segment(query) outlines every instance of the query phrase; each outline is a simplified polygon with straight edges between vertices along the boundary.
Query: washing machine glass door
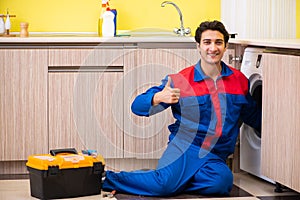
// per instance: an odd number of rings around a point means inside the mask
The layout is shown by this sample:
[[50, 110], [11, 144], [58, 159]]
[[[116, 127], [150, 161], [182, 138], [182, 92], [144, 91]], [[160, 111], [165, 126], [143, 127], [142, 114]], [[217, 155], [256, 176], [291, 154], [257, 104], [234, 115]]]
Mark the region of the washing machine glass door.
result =
[[[249, 78], [250, 84], [250, 93], [253, 98], [256, 102], [258, 107], [261, 109], [262, 109], [262, 76], [258, 74], [254, 74]], [[255, 134], [260, 138], [261, 138], [261, 132], [254, 129]]]

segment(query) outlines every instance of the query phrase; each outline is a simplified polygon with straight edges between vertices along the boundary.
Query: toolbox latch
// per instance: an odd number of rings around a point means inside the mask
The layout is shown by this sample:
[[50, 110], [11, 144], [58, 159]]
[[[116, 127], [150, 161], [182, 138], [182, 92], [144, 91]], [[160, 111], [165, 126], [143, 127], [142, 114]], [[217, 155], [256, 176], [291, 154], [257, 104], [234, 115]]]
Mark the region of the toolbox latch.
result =
[[103, 166], [102, 162], [94, 162], [93, 169], [93, 173], [96, 174], [102, 174], [104, 170], [104, 166]]
[[60, 172], [59, 167], [60, 166], [49, 166], [48, 169], [48, 176], [55, 176]]

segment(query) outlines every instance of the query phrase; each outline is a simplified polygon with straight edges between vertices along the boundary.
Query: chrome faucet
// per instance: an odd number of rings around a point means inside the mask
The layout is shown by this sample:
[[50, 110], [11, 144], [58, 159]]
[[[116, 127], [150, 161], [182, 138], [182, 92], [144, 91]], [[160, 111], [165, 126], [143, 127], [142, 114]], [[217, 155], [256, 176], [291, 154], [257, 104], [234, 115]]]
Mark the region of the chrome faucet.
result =
[[181, 35], [179, 36], [184, 36], [190, 34], [191, 32], [190, 28], [184, 28], [183, 22], [183, 18], [182, 13], [178, 6], [173, 2], [169, 1], [164, 1], [163, 3], [162, 1], [161, 7], [165, 7], [165, 5], [169, 4], [173, 5], [176, 9], [179, 15], [180, 19], [180, 28], [175, 28], [174, 31], [175, 33]]

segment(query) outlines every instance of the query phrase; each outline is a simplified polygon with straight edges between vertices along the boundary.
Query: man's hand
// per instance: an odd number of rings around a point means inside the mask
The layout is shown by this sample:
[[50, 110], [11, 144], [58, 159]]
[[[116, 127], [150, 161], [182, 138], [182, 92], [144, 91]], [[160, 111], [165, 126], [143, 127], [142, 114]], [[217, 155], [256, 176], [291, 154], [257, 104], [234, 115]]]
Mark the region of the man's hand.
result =
[[178, 88], [171, 88], [170, 86], [171, 82], [171, 78], [169, 77], [168, 76], [168, 80], [163, 90], [155, 94], [152, 101], [153, 106], [157, 105], [162, 102], [165, 103], [172, 104], [177, 103], [180, 97], [180, 89]]

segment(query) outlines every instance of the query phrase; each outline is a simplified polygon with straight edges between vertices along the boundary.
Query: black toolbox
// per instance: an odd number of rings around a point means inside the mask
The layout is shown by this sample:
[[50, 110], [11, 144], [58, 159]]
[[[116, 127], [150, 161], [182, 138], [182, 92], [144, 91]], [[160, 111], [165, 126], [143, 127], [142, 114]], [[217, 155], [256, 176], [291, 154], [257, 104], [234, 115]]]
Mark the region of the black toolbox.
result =
[[102, 175], [104, 171], [105, 162], [102, 156], [98, 155], [93, 155], [78, 154], [74, 148], [67, 149], [61, 149], [51, 150], [49, 154], [29, 155], [26, 165], [29, 172], [31, 196], [42, 199], [53, 199], [77, 197], [92, 195], [96, 195], [101, 193], [101, 187]]

